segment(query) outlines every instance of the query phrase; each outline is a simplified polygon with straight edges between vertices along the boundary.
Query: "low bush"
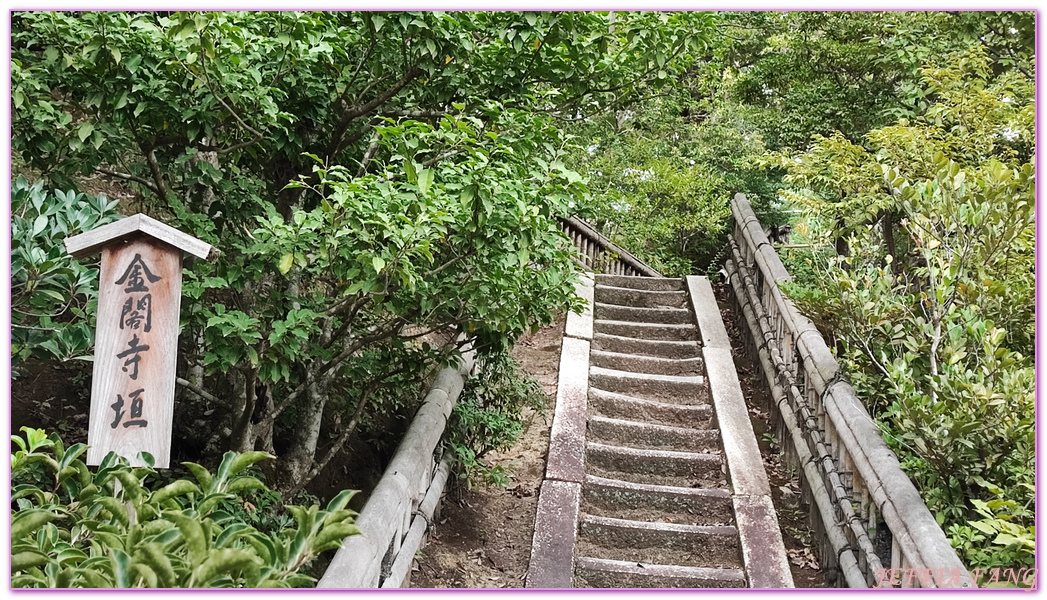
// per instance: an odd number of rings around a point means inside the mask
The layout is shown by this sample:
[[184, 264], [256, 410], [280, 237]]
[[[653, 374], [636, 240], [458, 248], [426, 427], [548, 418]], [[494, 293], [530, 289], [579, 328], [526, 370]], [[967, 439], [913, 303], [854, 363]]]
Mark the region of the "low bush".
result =
[[68, 255], [63, 244], [65, 238], [117, 220], [120, 216], [116, 209], [117, 201], [111, 201], [103, 195], [93, 196], [70, 190], [46, 190], [41, 180], [32, 184], [20, 175], [11, 185], [11, 216], [12, 364], [31, 358], [66, 360], [77, 358], [90, 359], [89, 351], [94, 339], [94, 324], [97, 301], [98, 278], [97, 261], [80, 262]]
[[478, 373], [467, 381], [461, 396], [453, 411], [449, 424], [449, 444], [461, 466], [461, 475], [468, 485], [479, 483], [506, 486], [510, 480], [503, 465], [489, 465], [482, 460], [489, 452], [504, 450], [513, 446], [524, 432], [524, 411], [528, 408], [543, 415], [545, 395], [539, 383], [504, 351], [479, 358]]
[[110, 452], [93, 472], [79, 459], [88, 446], [78, 443], [66, 448], [58, 436], [23, 426], [24, 436], [11, 436], [18, 449], [12, 456], [12, 588], [133, 587], [165, 588], [216, 587], [303, 587], [314, 580], [301, 572], [319, 553], [340, 547], [344, 538], [359, 532], [353, 523], [355, 513], [345, 508], [354, 492], [347, 490], [335, 496], [323, 511], [319, 506], [284, 506], [292, 516], [271, 532], [263, 532], [226, 510], [230, 500], [241, 500], [250, 491], [269, 492], [263, 481], [244, 473], [249, 466], [270, 456], [264, 452], [226, 453], [214, 474], [196, 463], [184, 463], [194, 477], [178, 479], [161, 486], [147, 480], [157, 475], [152, 468], [131, 468], [125, 460]]

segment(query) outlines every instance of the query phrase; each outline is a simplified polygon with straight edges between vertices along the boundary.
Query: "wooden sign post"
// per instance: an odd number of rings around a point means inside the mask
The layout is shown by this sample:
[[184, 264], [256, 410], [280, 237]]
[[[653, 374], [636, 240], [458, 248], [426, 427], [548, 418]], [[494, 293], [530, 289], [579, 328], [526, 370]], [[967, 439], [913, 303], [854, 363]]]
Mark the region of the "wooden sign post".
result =
[[182, 269], [182, 250], [204, 259], [212, 252], [210, 245], [142, 214], [138, 214], [64, 240], [66, 249], [74, 257], [81, 258], [102, 252], [88, 440], [87, 465], [98, 465], [111, 450], [128, 459], [132, 466], [145, 466], [138, 458], [139, 451], [151, 453], [156, 468], [169, 467], [175, 384]]

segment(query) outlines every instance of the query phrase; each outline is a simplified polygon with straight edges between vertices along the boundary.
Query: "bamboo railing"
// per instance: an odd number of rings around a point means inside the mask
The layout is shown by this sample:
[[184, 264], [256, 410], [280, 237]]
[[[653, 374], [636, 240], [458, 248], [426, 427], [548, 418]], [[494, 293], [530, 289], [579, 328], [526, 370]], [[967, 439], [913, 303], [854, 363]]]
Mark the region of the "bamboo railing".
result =
[[779, 289], [777, 283], [791, 280], [743, 194], [738, 194], [731, 204], [735, 222], [726, 269], [744, 326], [749, 330], [747, 349], [770, 386], [785, 460], [801, 473], [804, 500], [809, 504], [823, 570], [835, 574], [836, 584], [851, 587], [974, 587], [974, 583], [931, 514], [849, 383], [843, 379], [839, 366], [816, 328]]
[[356, 520], [360, 533], [346, 538], [318, 583], [317, 588], [400, 588], [407, 583], [411, 565], [423, 543], [426, 531], [432, 521], [451, 469], [452, 458], [448, 451], [441, 459], [435, 458], [437, 446], [442, 437], [446, 422], [473, 366], [472, 351], [464, 353], [459, 368], [445, 368], [439, 373], [390, 463]]
[[660, 273], [621, 247], [617, 246], [587, 223], [576, 217], [560, 219], [564, 233], [569, 237], [579, 251], [577, 262], [583, 266], [596, 272], [615, 275], [661, 277]]

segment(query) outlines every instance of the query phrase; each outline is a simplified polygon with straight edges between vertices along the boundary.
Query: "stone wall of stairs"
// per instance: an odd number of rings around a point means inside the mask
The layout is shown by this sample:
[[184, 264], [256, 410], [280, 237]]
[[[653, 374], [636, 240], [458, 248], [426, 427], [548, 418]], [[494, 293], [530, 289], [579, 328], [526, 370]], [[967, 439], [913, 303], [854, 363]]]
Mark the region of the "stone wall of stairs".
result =
[[791, 587], [792, 581], [765, 474], [732, 362], [729, 343], [708, 280], [696, 276], [683, 279], [598, 275], [578, 292], [592, 302], [587, 312], [569, 317], [560, 372], [560, 381], [545, 482], [540, 493], [528, 587]]

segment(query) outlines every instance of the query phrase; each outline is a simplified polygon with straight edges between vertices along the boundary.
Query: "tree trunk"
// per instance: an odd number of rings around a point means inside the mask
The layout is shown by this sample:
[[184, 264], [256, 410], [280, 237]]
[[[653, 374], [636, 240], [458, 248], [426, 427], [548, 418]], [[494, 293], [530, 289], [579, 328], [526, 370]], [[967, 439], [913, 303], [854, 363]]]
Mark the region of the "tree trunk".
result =
[[315, 374], [310, 374], [311, 380], [307, 388], [304, 401], [299, 406], [297, 424], [294, 429], [291, 450], [279, 458], [275, 484], [280, 491], [287, 491], [296, 487], [301, 480], [306, 477], [314, 463], [327, 396], [325, 386], [318, 382]]
[[887, 211], [884, 216], [882, 225], [883, 231], [884, 241], [887, 253], [892, 257], [891, 268], [892, 274], [896, 277], [900, 276], [902, 269], [902, 262], [897, 253], [896, 244], [894, 236], [894, 226], [893, 219], [894, 215], [892, 211]]
[[837, 256], [850, 257], [850, 250], [846, 235], [839, 233], [846, 229], [846, 221], [842, 218], [838, 218], [836, 223], [837, 233], [835, 240], [835, 248]]

